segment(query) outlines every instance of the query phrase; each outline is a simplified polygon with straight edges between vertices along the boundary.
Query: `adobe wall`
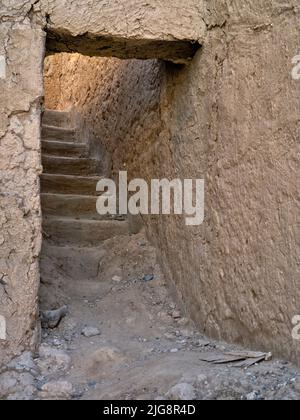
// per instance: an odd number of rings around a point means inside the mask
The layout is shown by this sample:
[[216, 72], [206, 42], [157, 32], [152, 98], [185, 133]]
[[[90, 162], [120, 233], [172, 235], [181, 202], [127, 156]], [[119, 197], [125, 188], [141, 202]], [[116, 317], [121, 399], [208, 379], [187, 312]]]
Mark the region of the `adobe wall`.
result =
[[[181, 217], [150, 217], [146, 221], [149, 233], [160, 252], [162, 265], [184, 306], [201, 330], [210, 336], [273, 352], [277, 355], [300, 363], [300, 344], [292, 339], [292, 318], [299, 313], [300, 292], [299, 259], [299, 133], [300, 83], [291, 78], [292, 58], [299, 53], [299, 6], [296, 1], [254, 1], [240, 0], [231, 2], [210, 1], [203, 16], [207, 30], [203, 45], [191, 64], [185, 67], [157, 62], [122, 62], [77, 57], [71, 65], [71, 83], [64, 77], [66, 97], [53, 97], [53, 102], [62, 107], [73, 100], [85, 115], [89, 115], [91, 124], [113, 156], [114, 170], [127, 168], [132, 175], [148, 179], [161, 177], [204, 178], [206, 182], [206, 220], [199, 228], [186, 228]], [[88, 70], [91, 75], [89, 79], [85, 76]], [[83, 93], [88, 86], [88, 96]]]

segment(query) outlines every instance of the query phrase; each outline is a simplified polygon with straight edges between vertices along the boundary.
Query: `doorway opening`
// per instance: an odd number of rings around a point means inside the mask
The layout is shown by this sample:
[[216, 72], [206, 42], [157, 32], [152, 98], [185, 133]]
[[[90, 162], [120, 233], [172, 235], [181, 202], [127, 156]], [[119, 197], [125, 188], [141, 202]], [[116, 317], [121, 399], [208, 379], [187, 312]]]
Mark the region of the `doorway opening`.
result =
[[[160, 354], [173, 350], [177, 327], [189, 327], [189, 322], [180, 312], [167, 290], [164, 275], [159, 264], [155, 250], [148, 241], [140, 217], [100, 216], [97, 212], [97, 184], [102, 176], [116, 179], [120, 170], [127, 170], [130, 177], [157, 178], [155, 159], [162, 139], [163, 125], [161, 115], [166, 71], [172, 65], [150, 56], [165, 48], [162, 44], [153, 45], [149, 59], [132, 59], [133, 49], [128, 47], [129, 59], [109, 57], [93, 57], [80, 54], [82, 42], [77, 43], [76, 52], [57, 52], [61, 45], [50, 38], [51, 54], [46, 57], [44, 69], [45, 107], [42, 122], [42, 150], [43, 172], [41, 179], [41, 195], [43, 219], [43, 246], [41, 258], [41, 276], [40, 299], [42, 326], [42, 347], [46, 353], [55, 347], [71, 356], [74, 368], [72, 373], [65, 372], [66, 378], [78, 386], [89, 378], [95, 383], [105, 381], [111, 385], [122, 371], [125, 379], [129, 365], [149, 356], [149, 346]], [[97, 390], [97, 399], [123, 394], [122, 388], [116, 387], [107, 394], [107, 386]], [[85, 391], [85, 397], [95, 395], [93, 387]], [[56, 367], [47, 365], [52, 375], [57, 375]], [[132, 377], [132, 388], [136, 386], [134, 376], [139, 374], [137, 370]], [[167, 337], [170, 328], [175, 335]], [[158, 346], [158, 336], [162, 339]], [[164, 361], [156, 359], [158, 364]]]

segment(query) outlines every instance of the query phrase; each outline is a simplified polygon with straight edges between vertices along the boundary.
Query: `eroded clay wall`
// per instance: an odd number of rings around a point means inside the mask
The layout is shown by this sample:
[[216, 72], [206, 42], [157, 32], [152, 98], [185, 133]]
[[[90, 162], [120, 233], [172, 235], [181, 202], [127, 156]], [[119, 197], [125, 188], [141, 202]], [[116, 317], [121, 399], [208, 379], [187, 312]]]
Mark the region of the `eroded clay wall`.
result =
[[[93, 146], [99, 149], [98, 153], [101, 158], [103, 144], [111, 159], [111, 165], [112, 175], [118, 175], [119, 170], [128, 170], [131, 176], [141, 175], [141, 165], [146, 164], [145, 160], [149, 155], [149, 150], [161, 132], [160, 104], [161, 90], [165, 72], [165, 64], [157, 60], [123, 60], [107, 58], [87, 57], [77, 54], [69, 54], [65, 53], [48, 57], [45, 61], [45, 106], [51, 109], [70, 110], [81, 115], [86, 129], [83, 130], [87, 135]], [[152, 167], [151, 161], [147, 166], [145, 173]]]
[[[39, 270], [38, 259], [41, 242], [41, 224], [39, 186], [39, 175], [42, 169], [40, 159], [40, 106], [43, 95], [42, 65], [44, 49], [44, 34], [40, 29], [33, 30], [28, 19], [18, 23], [16, 16], [13, 22], [0, 22], [0, 56], [5, 57], [2, 63], [2, 76], [0, 80], [0, 245], [0, 313], [1, 319], [0, 364], [4, 364], [7, 358], [28, 348], [33, 348], [38, 342], [38, 307], [37, 296], [39, 284]], [[31, 50], [31, 54], [24, 53]]]
[[266, 350], [298, 362], [300, 358], [299, 342], [292, 339], [292, 318], [299, 313], [300, 292], [299, 261], [299, 133], [300, 83], [291, 78], [292, 59], [299, 51], [299, 7], [292, 0], [287, 6], [278, 1], [257, 2], [214, 2], [209, 3], [209, 11], [205, 15], [207, 34], [203, 48], [197, 55], [191, 65], [185, 67], [157, 62], [124, 62], [83, 58], [76, 55], [67, 70], [71, 70], [71, 82], [67, 82], [67, 74], [60, 78], [68, 88], [62, 98], [56, 91], [52, 104], [62, 107], [73, 102], [87, 115], [98, 136], [112, 153], [115, 171], [126, 168], [132, 175], [144, 178], [204, 178], [206, 183], [206, 215], [204, 224], [199, 227], [187, 228], [182, 217], [148, 217], [145, 221], [153, 241], [159, 249], [163, 267], [184, 305], [202, 331], [211, 336]]

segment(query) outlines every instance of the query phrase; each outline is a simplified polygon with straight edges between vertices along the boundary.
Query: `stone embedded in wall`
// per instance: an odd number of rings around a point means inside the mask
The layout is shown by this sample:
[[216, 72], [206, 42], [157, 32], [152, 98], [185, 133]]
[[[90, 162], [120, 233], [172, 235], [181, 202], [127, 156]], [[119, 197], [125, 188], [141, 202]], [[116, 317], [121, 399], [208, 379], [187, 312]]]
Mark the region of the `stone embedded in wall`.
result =
[[153, 0], [150, 3], [144, 0], [133, 0], [117, 2], [113, 0], [100, 0], [89, 2], [77, 0], [71, 2], [66, 0], [51, 1], [41, 2], [43, 12], [48, 14], [48, 21], [47, 28], [49, 36], [47, 47], [50, 52], [78, 52], [86, 55], [97, 56], [114, 56], [122, 59], [127, 58], [151, 59], [156, 58], [168, 60], [185, 62], [193, 57], [205, 36], [206, 26], [202, 18], [203, 10], [203, 0], [189, 0], [185, 2], [178, 0], [167, 1]]
[[6, 340], [7, 336], [6, 335], [6, 321], [5, 316], [4, 318], [1, 314], [0, 317], [0, 340]]
[[6, 61], [5, 56], [1, 55], [0, 56], [0, 79], [5, 79], [6, 77]]
[[47, 53], [70, 52], [76, 52], [84, 55], [104, 57], [117, 57], [123, 59], [159, 59], [181, 63], [189, 62], [195, 55], [198, 50], [201, 46], [197, 41], [193, 41], [165, 40], [167, 41], [155, 40], [131, 39], [122, 38], [102, 37], [91, 36], [88, 34], [73, 36], [67, 32], [54, 31], [48, 30], [47, 45]]

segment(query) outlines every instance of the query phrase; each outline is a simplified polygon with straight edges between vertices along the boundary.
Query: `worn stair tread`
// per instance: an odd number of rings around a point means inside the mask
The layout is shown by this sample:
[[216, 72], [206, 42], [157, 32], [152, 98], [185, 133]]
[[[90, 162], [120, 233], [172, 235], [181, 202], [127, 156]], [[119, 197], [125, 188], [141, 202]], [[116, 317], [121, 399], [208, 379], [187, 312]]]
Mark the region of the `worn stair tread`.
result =
[[43, 222], [43, 230], [45, 237], [60, 244], [96, 245], [103, 241], [116, 236], [127, 235], [129, 231], [127, 221], [104, 220], [98, 221], [99, 220], [82, 219], [78, 220], [74, 218], [66, 217], [45, 216]]
[[47, 155], [75, 157], [87, 157], [88, 153], [88, 146], [84, 143], [67, 142], [52, 140], [42, 140], [42, 152]]
[[124, 217], [117, 215], [98, 215], [96, 207], [97, 197], [95, 196], [84, 195], [56, 194], [46, 193], [42, 193], [41, 198], [43, 214], [49, 216], [66, 217], [70, 217], [78, 219], [103, 220], [124, 220]]
[[41, 188], [43, 193], [73, 194], [80, 195], [89, 195], [94, 196], [98, 195], [96, 188], [98, 182], [101, 178], [101, 176], [82, 176], [68, 175], [50, 174], [44, 173], [41, 177]]
[[77, 129], [75, 128], [58, 127], [56, 126], [42, 125], [42, 139], [45, 140], [55, 140], [59, 141], [59, 140], [67, 142], [72, 142], [76, 139]]
[[45, 173], [59, 174], [74, 175], [95, 175], [100, 173], [101, 168], [101, 162], [94, 159], [73, 157], [69, 157], [55, 156], [43, 154], [42, 159], [43, 168]]
[[70, 123], [70, 112], [66, 111], [62, 111], [46, 109], [45, 110], [42, 117], [42, 124], [46, 126], [64, 127], [68, 127]]

